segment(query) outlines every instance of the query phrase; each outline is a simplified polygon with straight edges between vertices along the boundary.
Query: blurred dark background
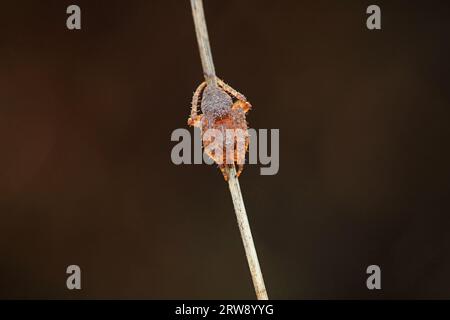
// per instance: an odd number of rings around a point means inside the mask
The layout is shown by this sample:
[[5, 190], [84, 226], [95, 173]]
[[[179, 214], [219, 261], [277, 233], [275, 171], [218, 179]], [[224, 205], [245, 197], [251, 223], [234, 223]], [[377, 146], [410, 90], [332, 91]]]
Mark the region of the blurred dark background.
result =
[[[7, 1], [0, 3], [0, 298], [131, 298], [254, 299], [254, 293], [228, 189], [218, 169], [208, 165], [172, 165], [170, 136], [173, 129], [186, 127], [192, 92], [203, 79], [189, 1], [86, 1]], [[217, 74], [247, 96], [255, 108], [247, 117], [252, 128], [280, 128], [280, 172], [274, 176], [261, 176], [257, 165], [247, 166], [240, 180], [269, 294], [274, 299], [337, 298], [450, 298], [449, 135], [449, 8], [447, 1], [234, 1], [204, 1]], [[72, 3], [82, 7], [82, 31], [69, 31], [66, 27], [66, 7]], [[369, 291], [366, 287], [366, 267], [372, 263], [382, 267], [382, 291]], [[382, 31], [369, 31], [366, 27], [366, 7], [377, 3], [382, 9]], [[82, 291], [66, 290], [66, 266], [76, 264], [82, 268]]]

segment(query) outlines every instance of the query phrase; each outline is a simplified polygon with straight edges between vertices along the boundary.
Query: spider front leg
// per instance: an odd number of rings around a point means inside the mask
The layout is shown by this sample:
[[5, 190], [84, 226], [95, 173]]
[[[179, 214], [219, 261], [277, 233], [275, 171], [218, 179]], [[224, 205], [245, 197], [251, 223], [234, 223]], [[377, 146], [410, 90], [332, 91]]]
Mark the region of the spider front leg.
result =
[[238, 100], [233, 104], [232, 109], [239, 109], [239, 108], [243, 110], [245, 112], [243, 113], [247, 113], [252, 107], [250, 103], [246, 101]]
[[201, 114], [202, 115], [197, 115], [189, 117], [188, 120], [188, 125], [196, 127], [201, 128], [202, 118], [203, 120], [203, 115]]
[[197, 88], [194, 93], [193, 96], [191, 104], [191, 115], [188, 120], [188, 124], [192, 126], [199, 126], [199, 121], [201, 121], [202, 116], [198, 114], [198, 107], [201, 101], [201, 95], [203, 91], [207, 84], [206, 82], [202, 82]]
[[247, 101], [246, 97], [242, 94], [227, 84], [222, 80], [218, 78], [217, 77], [217, 82], [220, 87], [225, 91], [238, 100]]

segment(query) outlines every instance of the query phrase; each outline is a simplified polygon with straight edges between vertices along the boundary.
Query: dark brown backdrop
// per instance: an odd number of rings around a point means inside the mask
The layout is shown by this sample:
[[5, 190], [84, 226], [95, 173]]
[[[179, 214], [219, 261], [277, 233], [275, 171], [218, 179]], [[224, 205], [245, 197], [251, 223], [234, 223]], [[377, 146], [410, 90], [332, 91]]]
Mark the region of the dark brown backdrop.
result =
[[[171, 130], [185, 126], [192, 92], [203, 78], [188, 1], [36, 1], [2, 1], [0, 11], [0, 298], [255, 298], [228, 190], [218, 170], [208, 166], [175, 166], [170, 162]], [[450, 267], [448, 137], [449, 8], [445, 1], [376, 1], [382, 8], [382, 31], [368, 31], [365, 26], [367, 1], [206, 1], [205, 6], [217, 74], [247, 95], [255, 107], [248, 119], [253, 128], [279, 128], [281, 139], [280, 170], [277, 176], [260, 176], [258, 166], [248, 166], [241, 177], [242, 188], [269, 293], [272, 298], [450, 298]], [[382, 266], [382, 292], [367, 291], [365, 268], [372, 263]], [[65, 267], [77, 263], [82, 269], [82, 291], [67, 291]], [[66, 30], [66, 7], [73, 2], [82, 8], [82, 31]]]

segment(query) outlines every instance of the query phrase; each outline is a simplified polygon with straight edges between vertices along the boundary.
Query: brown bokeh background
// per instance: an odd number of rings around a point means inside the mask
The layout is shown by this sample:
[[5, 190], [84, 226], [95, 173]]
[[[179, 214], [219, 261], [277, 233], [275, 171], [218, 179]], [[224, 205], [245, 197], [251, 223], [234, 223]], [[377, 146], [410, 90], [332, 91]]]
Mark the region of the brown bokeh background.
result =
[[[203, 77], [188, 1], [86, 1], [10, 1], [0, 3], [0, 298], [131, 298], [254, 299], [254, 294], [227, 186], [218, 170], [208, 165], [172, 165], [170, 158], [172, 129], [185, 127], [192, 93]], [[382, 31], [368, 31], [365, 26], [367, 1], [244, 1], [206, 1], [205, 8], [217, 74], [246, 95], [255, 107], [247, 119], [254, 128], [280, 128], [280, 172], [274, 176], [260, 176], [258, 166], [247, 166], [240, 180], [270, 298], [283, 299], [332, 298], [450, 298], [450, 247], [448, 127], [449, 87], [449, 7], [445, 1], [376, 1], [382, 10]], [[66, 30], [66, 7], [74, 2], [82, 8], [82, 31]], [[378, 264], [382, 270], [382, 291], [370, 291], [365, 287], [367, 265]], [[66, 290], [66, 267], [75, 263], [82, 268], [82, 291]]]

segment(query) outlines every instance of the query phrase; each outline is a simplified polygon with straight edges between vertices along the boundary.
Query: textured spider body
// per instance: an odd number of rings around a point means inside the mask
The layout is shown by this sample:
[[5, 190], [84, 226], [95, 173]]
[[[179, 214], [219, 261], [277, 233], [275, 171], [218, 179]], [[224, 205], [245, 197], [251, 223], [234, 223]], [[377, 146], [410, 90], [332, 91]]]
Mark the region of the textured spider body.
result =
[[[203, 146], [206, 154], [217, 163], [224, 176], [225, 180], [228, 180], [228, 172], [226, 166], [238, 165], [237, 177], [241, 174], [245, 160], [245, 156], [249, 143], [249, 137], [246, 117], [246, 113], [250, 110], [251, 105], [244, 96], [217, 78], [217, 86], [213, 85], [209, 86], [204, 82], [198, 86], [193, 96], [192, 103], [191, 115], [188, 121], [188, 125], [199, 127], [201, 130]], [[218, 137], [220, 138], [221, 151], [209, 146], [214, 142], [218, 142]], [[199, 104], [201, 109], [202, 113], [198, 113]]]

